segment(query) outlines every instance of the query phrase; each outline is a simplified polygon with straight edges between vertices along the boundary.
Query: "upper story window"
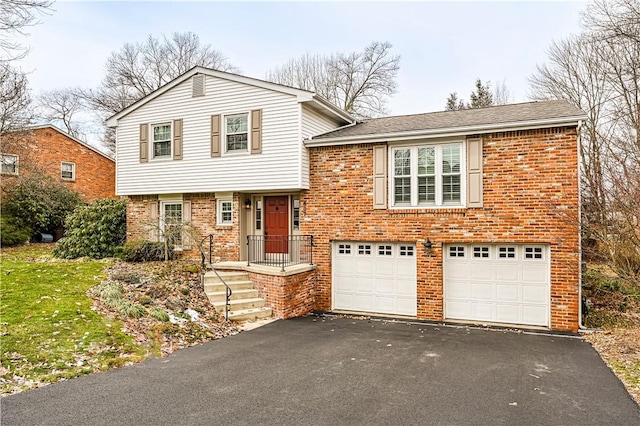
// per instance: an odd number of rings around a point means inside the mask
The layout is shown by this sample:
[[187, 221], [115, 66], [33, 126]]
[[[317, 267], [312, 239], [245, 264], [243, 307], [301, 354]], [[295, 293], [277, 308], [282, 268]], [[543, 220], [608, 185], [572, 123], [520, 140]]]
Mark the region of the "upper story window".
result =
[[152, 146], [153, 158], [167, 158], [171, 157], [171, 123], [164, 123], [162, 124], [152, 125]]
[[443, 206], [461, 206], [463, 202], [462, 192], [463, 184], [462, 143], [452, 143], [454, 144], [402, 147], [392, 148], [391, 175], [390, 181], [392, 207]]
[[231, 115], [225, 117], [225, 128], [226, 152], [248, 152], [248, 113]]
[[61, 165], [61, 176], [62, 180], [72, 181], [75, 180], [76, 175], [75, 170], [75, 163], [69, 162], [62, 162]]
[[3, 174], [18, 175], [18, 156], [10, 154], [2, 154], [1, 165], [1, 173]]

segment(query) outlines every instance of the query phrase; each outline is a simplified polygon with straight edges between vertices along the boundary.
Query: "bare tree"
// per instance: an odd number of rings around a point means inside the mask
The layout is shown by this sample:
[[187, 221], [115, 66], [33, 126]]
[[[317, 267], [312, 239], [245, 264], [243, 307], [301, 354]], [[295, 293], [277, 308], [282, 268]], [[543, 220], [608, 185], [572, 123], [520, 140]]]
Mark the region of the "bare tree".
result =
[[24, 28], [38, 23], [38, 15], [45, 13], [49, 10], [54, 1], [50, 0], [2, 0], [0, 3], [0, 50], [3, 61], [8, 61], [21, 58], [25, 56], [27, 51], [16, 39], [16, 35], [24, 35]]
[[[184, 33], [174, 33], [168, 37], [164, 35], [160, 38], [149, 35], [143, 43], [127, 43], [119, 50], [110, 55], [105, 65], [106, 73], [100, 86], [94, 89], [76, 91], [77, 95], [85, 99], [89, 108], [98, 114], [102, 121], [111, 115], [118, 112], [154, 91], [195, 66], [201, 66], [223, 71], [234, 71], [235, 67], [230, 64], [222, 53], [212, 48], [211, 44], [202, 44], [197, 34], [188, 32]], [[103, 142], [113, 153], [115, 146], [112, 132], [105, 131]]]
[[305, 55], [299, 58], [292, 59], [284, 65], [267, 72], [266, 80], [315, 92], [330, 102], [357, 117], [366, 118], [385, 114], [388, 97], [395, 93], [397, 87], [396, 78], [400, 62], [400, 55], [392, 55], [390, 42], [371, 42], [362, 52], [340, 53], [329, 55]]
[[79, 114], [86, 110], [84, 99], [79, 93], [79, 89], [65, 88], [62, 89], [57, 89], [40, 94], [38, 98], [38, 102], [40, 110], [40, 116], [46, 121], [54, 123], [59, 123], [64, 130], [71, 135], [77, 138], [83, 138], [83, 125], [77, 118]]
[[32, 116], [30, 109], [31, 99], [27, 85], [28, 81], [25, 73], [5, 62], [0, 62], [0, 135], [13, 131], [18, 130], [29, 124], [32, 120]]
[[494, 105], [504, 105], [509, 104], [513, 102], [513, 96], [511, 90], [507, 87], [505, 79], [501, 83], [497, 83], [494, 89], [493, 93], [493, 97]]
[[567, 100], [586, 112], [588, 118], [582, 127], [580, 152], [583, 195], [583, 209], [582, 226], [585, 239], [593, 241], [599, 254], [604, 255], [620, 276], [640, 287], [640, 211], [638, 203], [640, 195], [640, 42], [640, 0], [595, 0], [582, 16], [583, 33], [555, 43], [549, 48], [549, 63], [538, 67], [537, 72], [530, 78], [533, 99], [561, 98]]

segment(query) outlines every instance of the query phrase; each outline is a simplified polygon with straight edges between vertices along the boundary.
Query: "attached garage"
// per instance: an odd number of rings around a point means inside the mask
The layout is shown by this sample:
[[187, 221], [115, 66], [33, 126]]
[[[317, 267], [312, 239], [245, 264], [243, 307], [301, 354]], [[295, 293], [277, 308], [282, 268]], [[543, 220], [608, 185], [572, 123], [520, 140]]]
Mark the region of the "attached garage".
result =
[[332, 291], [333, 309], [349, 311], [410, 316], [416, 316], [417, 308], [416, 263], [416, 245], [411, 243], [371, 242], [354, 242], [347, 241], [332, 243]]
[[541, 326], [550, 326], [550, 251], [548, 245], [496, 244], [450, 244], [445, 246], [444, 255], [444, 319], [466, 320]]

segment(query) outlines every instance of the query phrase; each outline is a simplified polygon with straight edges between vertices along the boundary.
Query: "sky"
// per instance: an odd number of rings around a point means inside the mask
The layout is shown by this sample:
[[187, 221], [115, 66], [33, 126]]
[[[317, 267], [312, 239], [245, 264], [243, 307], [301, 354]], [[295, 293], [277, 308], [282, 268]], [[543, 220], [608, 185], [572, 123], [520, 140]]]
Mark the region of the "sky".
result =
[[222, 52], [241, 74], [263, 79], [267, 71], [303, 54], [362, 51], [371, 41], [387, 41], [393, 44], [392, 52], [402, 57], [397, 78], [398, 90], [388, 103], [391, 116], [443, 110], [447, 96], [454, 91], [467, 100], [476, 79], [507, 84], [514, 102], [528, 102], [528, 79], [547, 58], [547, 50], [551, 43], [579, 32], [580, 13], [587, 5], [582, 1], [492, 2], [337, 2], [216, 2], [212, 1], [182, 2], [130, 1], [126, 2], [56, 1], [50, 14], [42, 16], [40, 24], [30, 28], [19, 41], [30, 47], [30, 53], [19, 64], [28, 73], [32, 94], [71, 86], [94, 87], [100, 83], [108, 55], [125, 44], [143, 41], [148, 36], [190, 31], [199, 35], [201, 41]]

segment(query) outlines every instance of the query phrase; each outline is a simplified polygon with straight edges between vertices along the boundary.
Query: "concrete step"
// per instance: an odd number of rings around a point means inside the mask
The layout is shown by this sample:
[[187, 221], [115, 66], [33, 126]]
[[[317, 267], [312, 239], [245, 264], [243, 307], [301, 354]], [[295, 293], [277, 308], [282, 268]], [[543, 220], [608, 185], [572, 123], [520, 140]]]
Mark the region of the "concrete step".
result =
[[[252, 282], [248, 280], [244, 281], [235, 281], [227, 282], [227, 284], [231, 289], [234, 292], [241, 290], [252, 289], [254, 288]], [[210, 293], [220, 292], [224, 292], [226, 288], [224, 284], [218, 282], [214, 283], [206, 283], [205, 281], [204, 288], [205, 292]]]
[[[230, 304], [229, 309], [231, 312], [241, 310], [264, 307], [266, 303], [265, 299], [259, 298], [252, 298], [248, 299], [230, 300]], [[218, 302], [212, 303], [215, 308], [218, 312], [224, 312], [225, 306], [225, 301]]]
[[250, 279], [248, 273], [241, 271], [217, 271], [217, 276], [215, 271], [207, 271], [204, 276], [204, 283], [215, 283], [220, 282], [219, 276], [228, 284], [235, 281], [246, 281]]
[[239, 321], [246, 321], [270, 317], [272, 314], [271, 308], [267, 307], [262, 307], [258, 308], [253, 308], [234, 311], [229, 311], [229, 320], [238, 322]]
[[[232, 289], [232, 294], [230, 300], [248, 299], [259, 298], [259, 291], [252, 288], [244, 289]], [[212, 304], [225, 302], [226, 298], [226, 292], [223, 290], [219, 291], [212, 291], [206, 292], [207, 296], [209, 300]]]

